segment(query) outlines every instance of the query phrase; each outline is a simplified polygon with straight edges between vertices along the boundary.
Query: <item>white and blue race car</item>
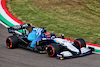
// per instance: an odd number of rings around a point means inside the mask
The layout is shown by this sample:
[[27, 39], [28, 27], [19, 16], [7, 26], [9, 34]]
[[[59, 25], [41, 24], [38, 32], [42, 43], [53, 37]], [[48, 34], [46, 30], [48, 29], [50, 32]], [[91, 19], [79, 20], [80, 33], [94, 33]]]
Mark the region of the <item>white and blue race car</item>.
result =
[[[8, 28], [8, 32], [13, 34], [12, 36], [8, 36], [6, 40], [7, 47], [11, 49], [13, 48], [20, 47], [21, 47], [32, 50], [36, 52], [43, 53], [47, 53], [49, 57], [55, 57], [59, 59], [69, 58], [78, 57], [86, 55], [91, 54], [93, 49], [86, 48], [86, 44], [84, 40], [81, 38], [79, 38], [73, 41], [70, 41], [65, 38], [64, 39], [64, 35], [62, 35], [59, 37], [56, 36], [55, 33], [47, 33], [45, 28], [44, 30], [44, 26], [43, 28], [31, 27], [31, 25], [29, 24], [22, 24], [24, 25], [19, 25]], [[18, 31], [20, 31], [25, 32], [20, 34], [19, 34]]]

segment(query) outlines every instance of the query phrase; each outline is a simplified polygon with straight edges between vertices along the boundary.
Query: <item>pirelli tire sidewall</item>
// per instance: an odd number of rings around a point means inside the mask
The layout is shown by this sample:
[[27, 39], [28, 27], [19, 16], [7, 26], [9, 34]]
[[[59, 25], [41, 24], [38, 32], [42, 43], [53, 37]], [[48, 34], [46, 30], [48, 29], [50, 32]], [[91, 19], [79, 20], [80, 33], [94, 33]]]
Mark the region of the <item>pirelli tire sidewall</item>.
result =
[[[47, 53], [49, 57], [56, 57], [57, 55], [58, 52], [59, 54], [60, 50], [59, 44], [53, 43], [52, 43], [48, 45], [47, 48]], [[53, 52], [50, 52], [51, 51]]]
[[84, 39], [80, 38], [79, 38], [75, 40], [74, 41], [75, 47], [78, 47], [76, 48], [81, 49], [82, 47], [86, 47], [86, 43]]
[[10, 37], [6, 38], [6, 44], [9, 49], [10, 49], [18, 47], [19, 41], [17, 37], [15, 36], [8, 36]]

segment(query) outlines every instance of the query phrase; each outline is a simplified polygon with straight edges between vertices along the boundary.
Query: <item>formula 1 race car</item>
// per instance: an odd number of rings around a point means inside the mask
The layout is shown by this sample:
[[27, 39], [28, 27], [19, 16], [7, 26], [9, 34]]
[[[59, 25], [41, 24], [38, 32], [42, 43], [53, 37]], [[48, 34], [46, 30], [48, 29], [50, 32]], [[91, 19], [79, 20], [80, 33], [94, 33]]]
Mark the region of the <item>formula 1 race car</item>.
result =
[[[6, 40], [7, 47], [11, 49], [12, 48], [20, 47], [32, 50], [36, 52], [43, 53], [47, 53], [49, 57], [55, 57], [59, 59], [69, 58], [82, 56], [86, 55], [91, 54], [93, 49], [86, 48], [86, 44], [84, 40], [81, 38], [79, 38], [73, 41], [70, 41], [65, 38], [64, 39], [64, 35], [62, 35], [58, 37], [54, 34], [56, 33], [47, 33], [47, 30], [43, 28], [45, 28], [46, 27], [39, 28], [33, 27], [32, 28], [30, 24], [24, 24], [22, 25], [18, 25], [8, 28], [8, 32], [13, 34], [13, 35], [8, 37]], [[23, 32], [21, 33], [17, 32], [19, 31]]]

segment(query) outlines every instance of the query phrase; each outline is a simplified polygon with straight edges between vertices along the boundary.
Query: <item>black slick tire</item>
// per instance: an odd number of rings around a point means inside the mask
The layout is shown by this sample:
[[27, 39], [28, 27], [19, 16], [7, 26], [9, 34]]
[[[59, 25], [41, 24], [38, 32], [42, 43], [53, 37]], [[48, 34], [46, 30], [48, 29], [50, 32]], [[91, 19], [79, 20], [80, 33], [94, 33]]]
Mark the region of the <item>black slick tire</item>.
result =
[[48, 45], [47, 48], [47, 53], [49, 57], [55, 57], [57, 54], [58, 52], [59, 54], [60, 50], [59, 44], [53, 43], [52, 43]]
[[75, 40], [74, 41], [74, 46], [79, 49], [83, 48], [81, 47], [86, 47], [86, 43], [84, 39], [80, 38], [79, 38]]
[[19, 42], [17, 37], [15, 36], [8, 36], [10, 37], [6, 38], [6, 44], [9, 49], [16, 48], [18, 46]]

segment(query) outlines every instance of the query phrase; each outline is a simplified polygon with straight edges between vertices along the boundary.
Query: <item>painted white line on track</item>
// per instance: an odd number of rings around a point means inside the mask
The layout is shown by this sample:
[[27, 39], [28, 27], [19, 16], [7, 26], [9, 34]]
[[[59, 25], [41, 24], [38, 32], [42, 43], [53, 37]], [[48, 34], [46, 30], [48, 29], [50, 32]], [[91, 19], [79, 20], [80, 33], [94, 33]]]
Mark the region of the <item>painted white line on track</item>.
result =
[[9, 28], [9, 26], [8, 26], [1, 21], [0, 20], [0, 24], [1, 24], [7, 28]]
[[92, 53], [96, 54], [100, 54], [100, 52], [98, 52], [92, 51]]
[[[0, 20], [0, 24], [1, 24], [7, 28], [9, 28], [9, 26], [8, 26], [1, 21]], [[17, 34], [22, 35], [22, 33], [17, 31], [14, 32], [17, 33]]]
[[86, 47], [92, 47], [98, 50], [100, 50], [100, 47], [98, 47], [90, 45], [86, 45]]

